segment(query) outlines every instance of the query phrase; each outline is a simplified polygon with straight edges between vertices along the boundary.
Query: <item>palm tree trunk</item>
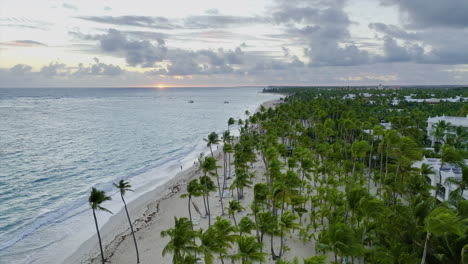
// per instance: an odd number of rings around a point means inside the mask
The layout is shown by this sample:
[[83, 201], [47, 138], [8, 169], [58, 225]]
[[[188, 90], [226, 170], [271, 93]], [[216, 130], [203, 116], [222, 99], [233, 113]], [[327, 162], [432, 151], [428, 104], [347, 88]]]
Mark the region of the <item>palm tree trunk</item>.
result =
[[235, 213], [232, 214], [233, 220], [236, 228], [237, 230], [238, 226], [235, 216]]
[[[139, 253], [136, 238], [134, 232], [133, 227], [128, 211], [126, 203], [124, 198], [121, 192], [121, 197], [124, 204], [124, 207], [126, 212], [130, 227], [133, 238], [136, 251], [137, 261], [137, 263], [140, 263]], [[190, 205], [189, 207], [189, 213], [190, 211]], [[191, 217], [190, 218], [191, 220]]]
[[188, 198], [188, 206], [189, 218], [192, 223], [191, 207], [191, 195], [189, 195]]
[[96, 217], [95, 211], [93, 208], [93, 214], [95, 222], [96, 229], [98, 237], [100, 249], [101, 254], [102, 264], [106, 263], [105, 262], [104, 253], [103, 251], [101, 238], [98, 226], [97, 218]]
[[223, 188], [221, 188], [221, 187], [219, 179], [219, 175], [216, 174], [216, 176], [218, 187], [219, 198], [221, 203], [221, 208], [222, 214], [220, 215], [224, 215], [223, 197]]
[[424, 246], [423, 255], [421, 260], [421, 264], [425, 264], [426, 260], [427, 251], [427, 247], [428, 241], [430, 237], [430, 232], [427, 232], [425, 241]]
[[208, 221], [210, 227], [211, 225], [211, 213], [209, 203], [209, 198], [207, 194], [206, 199], [207, 204], [208, 216]]
[[368, 179], [368, 185], [367, 187], [369, 193], [370, 190], [370, 185], [371, 169], [372, 153], [374, 142], [374, 140], [372, 140], [372, 141], [369, 157], [369, 165], [368, 170], [369, 168]]

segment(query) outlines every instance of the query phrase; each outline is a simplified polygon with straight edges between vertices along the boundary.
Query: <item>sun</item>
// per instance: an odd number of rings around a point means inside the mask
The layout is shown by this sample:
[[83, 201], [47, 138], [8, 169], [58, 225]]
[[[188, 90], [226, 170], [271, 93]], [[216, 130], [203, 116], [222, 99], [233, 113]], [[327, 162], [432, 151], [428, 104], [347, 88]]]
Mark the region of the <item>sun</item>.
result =
[[157, 88], [164, 89], [166, 86], [162, 84], [160, 84], [156, 86]]

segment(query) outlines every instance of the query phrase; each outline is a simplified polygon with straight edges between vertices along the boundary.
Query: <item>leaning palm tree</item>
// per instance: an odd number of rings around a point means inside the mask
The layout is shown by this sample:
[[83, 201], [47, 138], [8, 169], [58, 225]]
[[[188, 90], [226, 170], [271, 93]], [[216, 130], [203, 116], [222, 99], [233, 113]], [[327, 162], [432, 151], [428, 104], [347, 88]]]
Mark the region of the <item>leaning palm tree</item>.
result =
[[238, 212], [239, 212], [245, 209], [242, 205], [238, 200], [232, 200], [229, 202], [228, 211], [229, 216], [232, 216], [236, 228], [238, 227], [237, 222], [235, 217], [235, 213]]
[[[198, 179], [193, 179], [195, 180], [190, 181], [187, 186], [187, 193], [180, 196], [183, 198], [187, 197], [188, 199], [188, 206], [189, 218], [191, 222], [192, 220], [191, 207], [192, 200], [192, 197], [198, 197], [202, 195], [202, 186], [201, 188], [199, 181], [198, 183]], [[196, 208], [195, 208], [196, 210], [198, 209]]]
[[118, 184], [115, 184], [114, 182], [114, 186], [119, 189], [122, 201], [123, 201], [127, 217], [130, 227], [133, 238], [136, 251], [137, 263], [140, 263], [139, 253], [136, 238], [134, 232], [133, 226], [131, 221], [127, 207], [127, 205], [124, 198], [126, 191], [134, 191], [131, 189], [131, 185], [127, 182], [122, 179], [121, 179]]
[[456, 234], [462, 237], [464, 230], [463, 221], [455, 212], [448, 208], [444, 207], [438, 207], [431, 212], [424, 220], [424, 228], [426, 232], [426, 236], [424, 244], [423, 253], [421, 260], [421, 264], [425, 264], [428, 251], [428, 243], [431, 235], [444, 237], [446, 242], [448, 234]]
[[215, 133], [217, 132], [211, 132], [206, 139], [203, 140], [208, 143], [207, 144], [207, 145], [210, 149], [210, 151], [213, 158], [214, 156], [212, 149], [212, 145], [216, 145], [220, 143], [220, 140], [218, 134]]
[[100, 234], [96, 215], [95, 211], [98, 210], [107, 211], [105, 212], [113, 213], [100, 205], [104, 202], [112, 199], [110, 198], [112, 197], [107, 196], [104, 191], [97, 190], [97, 189], [93, 187], [91, 191], [91, 194], [88, 201], [92, 209], [96, 228], [97, 233], [98, 237], [101, 255], [102, 263], [104, 264], [105, 262], [104, 254], [102, 246], [102, 242]]

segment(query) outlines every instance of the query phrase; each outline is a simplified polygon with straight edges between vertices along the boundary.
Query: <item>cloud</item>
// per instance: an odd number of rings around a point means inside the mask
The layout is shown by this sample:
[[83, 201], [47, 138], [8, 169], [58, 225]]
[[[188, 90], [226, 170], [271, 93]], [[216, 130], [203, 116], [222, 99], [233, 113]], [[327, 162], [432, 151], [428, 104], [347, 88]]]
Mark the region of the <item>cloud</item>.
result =
[[63, 3], [62, 6], [64, 8], [74, 10], [78, 10], [78, 6], [77, 8], [75, 5], [67, 3]]
[[64, 76], [68, 75], [70, 73], [70, 69], [66, 67], [66, 65], [62, 63], [54, 62], [56, 63], [51, 62], [49, 65], [45, 66], [42, 67], [39, 73], [42, 75], [47, 77]]
[[254, 24], [267, 22], [266, 18], [260, 17], [239, 16], [219, 15], [202, 15], [200, 16], [190, 16], [184, 19], [183, 20], [182, 27], [188, 29], [198, 29], [221, 28], [225, 28], [237, 26], [243, 26], [248, 25], [250, 26]]
[[385, 36], [384, 39], [384, 53], [385, 55], [382, 61], [385, 62], [399, 62], [414, 61], [421, 62], [424, 57], [424, 49], [420, 46], [416, 44], [412, 45], [403, 46], [399, 46], [393, 37]]
[[219, 14], [219, 10], [216, 8], [211, 8], [213, 9], [209, 9], [205, 11], [205, 13], [211, 15], [215, 15]]
[[18, 47], [35, 47], [39, 46], [46, 47], [47, 45], [43, 43], [37, 41], [29, 40], [17, 40], [13, 41], [1, 43], [0, 44], [1, 45]]
[[[409, 61], [424, 64], [468, 64], [468, 30], [456, 28], [435, 28], [419, 29], [409, 32], [403, 28], [392, 25], [388, 25], [381, 23], [375, 23], [368, 26], [379, 33], [383, 34], [383, 47], [384, 57], [376, 56], [376, 61], [381, 62], [400, 62]], [[395, 40], [400, 39], [400, 44]]]
[[394, 5], [398, 6], [404, 22], [407, 26], [415, 28], [447, 27], [456, 28], [464, 28], [468, 27], [468, 1], [464, 0], [448, 0], [440, 1], [414, 0], [403, 1], [397, 0], [381, 0], [381, 3], [385, 5]]
[[344, 5], [345, 1], [295, 0], [293, 1], [277, 0], [278, 5], [273, 11], [273, 19], [278, 24], [286, 26], [285, 34], [294, 40], [293, 44], [301, 43], [307, 46], [305, 54], [310, 61], [309, 66], [315, 67], [334, 66], [349, 66], [367, 64], [371, 62], [371, 54], [365, 50], [361, 50], [358, 46], [351, 42], [351, 35], [348, 28], [352, 23], [344, 9]]
[[79, 64], [77, 69], [73, 74], [78, 76], [89, 75], [114, 76], [123, 74], [125, 72], [118, 66], [117, 66], [110, 64], [101, 63], [98, 58], [94, 58], [95, 63], [87, 67], [82, 63]]
[[410, 33], [399, 27], [394, 25], [389, 25], [382, 23], [369, 23], [369, 28], [395, 38], [403, 39], [408, 40], [420, 40], [421, 38], [420, 34], [416, 33]]
[[106, 24], [125, 26], [131, 26], [148, 28], [159, 29], [176, 29], [181, 27], [174, 24], [166, 18], [162, 17], [138, 16], [80, 16], [75, 18], [89, 21]]
[[31, 72], [32, 68], [31, 66], [22, 64], [18, 64], [9, 69], [10, 71], [13, 75], [21, 75], [21, 76]]
[[1, 17], [0, 20], [0, 27], [11, 27], [23, 29], [35, 29], [48, 31], [53, 24], [48, 22], [22, 17]]
[[[165, 47], [165, 43], [163, 39], [157, 39], [156, 41], [136, 39], [131, 39], [127, 37], [127, 34], [115, 29], [109, 29], [106, 34], [92, 35], [88, 35], [77, 32], [68, 32], [72, 35], [78, 38], [86, 40], [99, 40], [99, 48], [102, 52], [112, 54], [119, 57], [124, 57], [128, 65], [132, 66], [149, 67], [154, 67], [156, 62], [160, 62], [167, 58], [167, 48]], [[133, 32], [132, 35], [140, 36], [139, 32]]]
[[106, 24], [125, 26], [131, 26], [155, 29], [175, 30], [176, 29], [213, 29], [240, 26], [251, 25], [257, 23], [267, 23], [266, 19], [262, 17], [236, 16], [221, 15], [213, 12], [206, 15], [191, 16], [181, 19], [170, 19], [163, 17], [139, 16], [80, 16], [75, 18], [83, 20]]

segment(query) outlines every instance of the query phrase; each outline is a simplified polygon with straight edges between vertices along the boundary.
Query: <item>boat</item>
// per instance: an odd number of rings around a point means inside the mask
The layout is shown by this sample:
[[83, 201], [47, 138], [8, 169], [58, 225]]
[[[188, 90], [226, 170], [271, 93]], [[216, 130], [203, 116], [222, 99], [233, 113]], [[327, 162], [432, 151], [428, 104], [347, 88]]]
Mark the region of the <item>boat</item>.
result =
[[225, 104], [228, 104], [230, 102], [228, 101], [224, 101]]
[[187, 101], [190, 103], [194, 103], [194, 101], [192, 100]]

